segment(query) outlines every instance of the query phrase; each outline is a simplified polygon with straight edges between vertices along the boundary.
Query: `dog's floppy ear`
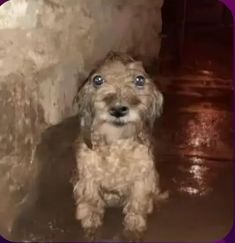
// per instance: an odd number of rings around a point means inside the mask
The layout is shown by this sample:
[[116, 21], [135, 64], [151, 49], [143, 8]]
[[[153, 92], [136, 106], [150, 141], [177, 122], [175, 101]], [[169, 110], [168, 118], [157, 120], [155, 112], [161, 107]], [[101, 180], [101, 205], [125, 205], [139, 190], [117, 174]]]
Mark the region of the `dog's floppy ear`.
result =
[[80, 124], [80, 133], [82, 137], [82, 138], [86, 144], [90, 149], [92, 148], [91, 135], [91, 131], [90, 131], [93, 118], [92, 99], [92, 91], [90, 86], [88, 82], [88, 80], [87, 79], [79, 89], [75, 97], [74, 102], [75, 103], [77, 103], [78, 109], [78, 113]]
[[163, 104], [164, 100], [163, 95], [158, 89], [154, 89], [154, 93], [153, 91], [151, 106], [149, 108], [149, 112], [148, 117], [150, 128], [152, 129], [154, 125], [155, 120], [160, 117], [163, 111]]

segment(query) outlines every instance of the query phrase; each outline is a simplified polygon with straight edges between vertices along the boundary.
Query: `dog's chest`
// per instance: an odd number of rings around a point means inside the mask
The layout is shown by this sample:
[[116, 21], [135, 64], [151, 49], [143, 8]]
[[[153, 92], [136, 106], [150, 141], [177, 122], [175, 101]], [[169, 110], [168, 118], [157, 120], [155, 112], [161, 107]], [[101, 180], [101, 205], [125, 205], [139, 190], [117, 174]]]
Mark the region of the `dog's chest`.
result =
[[147, 147], [131, 139], [122, 139], [124, 140], [119, 140], [111, 145], [101, 146], [95, 151], [98, 159], [95, 163], [95, 176], [102, 187], [108, 189], [112, 190], [116, 190], [120, 192], [123, 192], [127, 190], [128, 185], [136, 180], [150, 169], [153, 165], [153, 163]]
[[154, 173], [154, 163], [148, 146], [144, 145], [133, 139], [120, 139], [110, 145], [101, 144], [90, 151], [83, 143], [82, 148], [78, 154], [78, 162], [79, 176], [93, 182], [98, 188], [104, 200], [110, 205], [120, 204], [122, 200], [126, 198], [129, 194], [129, 190], [135, 181], [148, 177], [152, 173]]

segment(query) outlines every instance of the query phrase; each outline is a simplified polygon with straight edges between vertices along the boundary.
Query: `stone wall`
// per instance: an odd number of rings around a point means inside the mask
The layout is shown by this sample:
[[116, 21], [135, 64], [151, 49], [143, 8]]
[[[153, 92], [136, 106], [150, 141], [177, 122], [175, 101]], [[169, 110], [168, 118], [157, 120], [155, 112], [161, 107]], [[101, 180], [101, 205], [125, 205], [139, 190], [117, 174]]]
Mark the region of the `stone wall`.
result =
[[127, 51], [139, 56], [147, 64], [158, 56], [160, 46], [161, 18], [161, 8], [164, 0], [21, 0], [11, 0], [0, 7], [0, 109], [1, 113], [0, 120], [0, 193], [5, 196], [0, 203], [0, 219], [4, 218], [4, 223], [0, 221], [0, 233], [6, 235], [11, 229], [12, 222], [20, 207], [26, 199], [28, 191], [33, 184], [38, 166], [34, 159], [34, 152], [42, 131], [47, 127], [57, 123], [77, 112], [72, 105], [72, 101], [79, 84], [90, 71], [98, 60], [103, 58], [110, 50]]

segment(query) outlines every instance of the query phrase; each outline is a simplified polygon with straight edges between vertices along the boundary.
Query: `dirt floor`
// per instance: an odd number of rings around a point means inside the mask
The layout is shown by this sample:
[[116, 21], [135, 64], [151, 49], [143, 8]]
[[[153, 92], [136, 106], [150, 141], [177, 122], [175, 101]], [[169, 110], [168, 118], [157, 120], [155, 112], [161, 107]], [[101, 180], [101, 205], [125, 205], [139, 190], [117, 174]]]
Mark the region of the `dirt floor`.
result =
[[[187, 36], [184, 45], [183, 59], [180, 68], [170, 69], [166, 67], [162, 69], [162, 75], [169, 81], [163, 86], [165, 99], [164, 114], [156, 125], [155, 134], [156, 141], [157, 167], [160, 173], [162, 187], [170, 192], [169, 200], [149, 217], [149, 225], [144, 240], [158, 242], [209, 241], [222, 239], [230, 230], [233, 222], [233, 155], [232, 102], [233, 98], [232, 79], [232, 59], [231, 36], [228, 32], [208, 31], [197, 31]], [[43, 135], [37, 154], [41, 169], [38, 186], [15, 223], [12, 233], [12, 239], [19, 241], [59, 241], [68, 242], [83, 241], [84, 237], [79, 224], [74, 218], [74, 202], [72, 196], [72, 187], [69, 182], [75, 162], [72, 146], [74, 139], [78, 133], [77, 118], [71, 118], [58, 125], [50, 128]], [[121, 212], [117, 209], [109, 209], [105, 216], [105, 222], [100, 236], [99, 241], [117, 241], [122, 229]]]

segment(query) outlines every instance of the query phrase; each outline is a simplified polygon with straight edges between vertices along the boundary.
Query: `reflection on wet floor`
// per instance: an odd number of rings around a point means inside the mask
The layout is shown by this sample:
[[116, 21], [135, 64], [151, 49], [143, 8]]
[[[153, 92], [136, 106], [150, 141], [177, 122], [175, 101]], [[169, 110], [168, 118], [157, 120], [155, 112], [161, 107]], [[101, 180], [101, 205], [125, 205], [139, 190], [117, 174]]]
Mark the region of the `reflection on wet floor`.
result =
[[[165, 102], [164, 114], [158, 122], [155, 130], [157, 167], [160, 173], [162, 188], [170, 191], [170, 199], [151, 215], [149, 219], [149, 226], [144, 239], [146, 241], [168, 242], [173, 241], [211, 241], [223, 238], [231, 228], [233, 220], [233, 144], [232, 137], [233, 133], [232, 124], [232, 78], [229, 60], [225, 61], [222, 68], [223, 72], [217, 74], [216, 69], [198, 69], [189, 73], [183, 71], [175, 75], [167, 75], [171, 82], [164, 88]], [[43, 136], [37, 153], [41, 168], [38, 186], [22, 212], [16, 221], [12, 234], [12, 239], [20, 241], [24, 240], [43, 241], [83, 241], [84, 239], [79, 223], [74, 219], [74, 204], [72, 196], [72, 188], [69, 182], [75, 163], [72, 146], [77, 133], [77, 118], [71, 118], [59, 125], [48, 129]], [[103, 228], [99, 240], [118, 240], [122, 226], [121, 210], [111, 209], [106, 212]], [[218, 52], [219, 60], [224, 60], [223, 56]], [[224, 65], [228, 66], [226, 73]], [[214, 54], [210, 53], [212, 59]], [[219, 62], [214, 59], [216, 64]]]
[[[174, 108], [176, 109], [169, 111], [165, 111], [170, 113], [168, 118], [167, 116], [163, 117], [163, 122], [165, 127], [168, 126], [168, 129], [172, 131], [166, 135], [163, 135], [163, 138], [158, 140], [160, 144], [164, 139], [170, 139], [169, 144], [173, 140], [172, 149], [182, 150], [186, 153], [190, 153], [192, 155], [211, 157], [216, 157], [216, 159], [222, 158], [224, 159], [231, 160], [233, 155], [232, 146], [232, 112], [220, 110], [212, 107], [209, 109], [204, 106], [205, 102], [198, 102], [198, 104], [193, 104], [190, 108], [190, 104], [186, 107]], [[176, 116], [178, 118], [174, 120], [174, 126], [171, 119], [169, 121], [170, 116], [173, 120]], [[227, 128], [222, 130], [222, 127]], [[161, 130], [160, 133], [161, 134], [163, 130]], [[180, 136], [178, 135], [180, 132]]]

